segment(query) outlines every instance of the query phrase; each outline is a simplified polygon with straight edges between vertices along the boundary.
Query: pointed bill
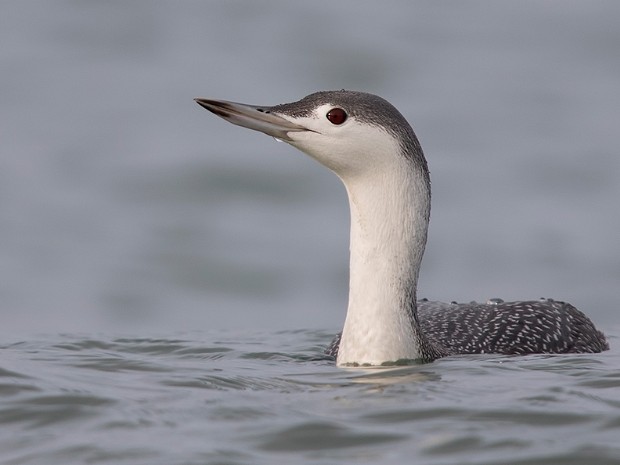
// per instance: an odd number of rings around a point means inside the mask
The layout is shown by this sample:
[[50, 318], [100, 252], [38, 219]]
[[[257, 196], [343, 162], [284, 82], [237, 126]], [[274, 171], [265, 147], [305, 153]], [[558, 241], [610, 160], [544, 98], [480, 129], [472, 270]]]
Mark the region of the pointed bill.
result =
[[269, 107], [261, 107], [220, 100], [216, 100], [197, 98], [194, 100], [204, 108], [228, 121], [233, 124], [261, 132], [279, 139], [286, 140], [291, 140], [287, 133], [292, 132], [306, 131], [309, 129], [291, 122], [270, 112]]

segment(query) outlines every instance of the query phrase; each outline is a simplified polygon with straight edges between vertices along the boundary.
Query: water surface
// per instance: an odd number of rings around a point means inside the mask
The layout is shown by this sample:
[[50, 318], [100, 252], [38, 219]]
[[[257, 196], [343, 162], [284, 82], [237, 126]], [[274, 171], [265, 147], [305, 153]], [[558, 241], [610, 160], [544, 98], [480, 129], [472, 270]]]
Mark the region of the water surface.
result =
[[617, 349], [598, 355], [542, 356], [465, 356], [444, 358], [433, 363], [386, 369], [338, 369], [321, 351], [332, 335], [317, 331], [292, 331], [264, 333], [194, 332], [158, 337], [113, 337], [97, 335], [58, 335], [1, 346], [0, 397], [0, 446], [3, 464], [109, 463], [114, 464], [156, 463], [161, 464], [378, 463], [478, 464], [618, 463], [620, 450], [616, 440], [620, 423], [620, 374]]

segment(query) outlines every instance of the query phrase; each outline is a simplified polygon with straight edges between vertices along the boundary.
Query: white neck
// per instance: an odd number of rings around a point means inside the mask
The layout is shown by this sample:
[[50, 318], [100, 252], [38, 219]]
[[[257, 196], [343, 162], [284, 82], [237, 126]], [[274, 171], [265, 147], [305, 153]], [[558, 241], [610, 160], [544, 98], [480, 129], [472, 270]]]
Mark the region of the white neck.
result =
[[430, 183], [425, 168], [412, 166], [413, 162], [402, 157], [397, 162], [382, 166], [377, 171], [360, 173], [343, 180], [348, 193], [351, 215], [350, 258], [350, 282], [348, 310], [339, 348], [337, 360], [338, 365], [353, 364], [378, 365], [403, 359], [418, 359], [423, 357], [422, 344], [425, 339], [419, 329], [416, 310], [416, 289], [419, 270], [426, 242], [430, 205]]

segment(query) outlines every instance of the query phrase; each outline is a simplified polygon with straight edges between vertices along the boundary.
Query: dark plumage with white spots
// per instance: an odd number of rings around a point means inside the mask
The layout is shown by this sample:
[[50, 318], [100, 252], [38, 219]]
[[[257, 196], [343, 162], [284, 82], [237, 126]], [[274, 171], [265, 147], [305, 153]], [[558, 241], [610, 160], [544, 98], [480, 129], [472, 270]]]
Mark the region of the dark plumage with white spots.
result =
[[[463, 354], [497, 354], [514, 355], [537, 354], [596, 353], [608, 350], [609, 346], [603, 333], [597, 330], [589, 318], [569, 303], [547, 299], [532, 301], [505, 302], [500, 299], [492, 299], [486, 303], [446, 303], [422, 299], [417, 304], [418, 318], [422, 333], [427, 341], [426, 361], [445, 356]], [[338, 334], [325, 352], [329, 355], [337, 357], [341, 334]]]

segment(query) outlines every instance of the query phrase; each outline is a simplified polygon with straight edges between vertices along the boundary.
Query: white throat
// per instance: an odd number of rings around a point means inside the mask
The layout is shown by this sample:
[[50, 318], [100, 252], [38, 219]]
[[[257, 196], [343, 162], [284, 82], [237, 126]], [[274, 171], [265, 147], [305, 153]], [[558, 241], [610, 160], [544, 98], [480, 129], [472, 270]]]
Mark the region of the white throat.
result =
[[418, 325], [415, 305], [418, 274], [426, 242], [430, 204], [430, 188], [427, 171], [412, 166], [412, 162], [396, 152], [398, 148], [386, 155], [391, 161], [373, 171], [367, 171], [348, 178], [343, 177], [349, 199], [351, 215], [350, 258], [350, 284], [348, 309], [340, 344], [337, 360], [338, 365], [353, 364], [378, 365], [403, 359], [420, 359], [423, 355], [421, 347], [423, 338]]

